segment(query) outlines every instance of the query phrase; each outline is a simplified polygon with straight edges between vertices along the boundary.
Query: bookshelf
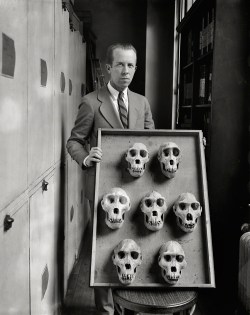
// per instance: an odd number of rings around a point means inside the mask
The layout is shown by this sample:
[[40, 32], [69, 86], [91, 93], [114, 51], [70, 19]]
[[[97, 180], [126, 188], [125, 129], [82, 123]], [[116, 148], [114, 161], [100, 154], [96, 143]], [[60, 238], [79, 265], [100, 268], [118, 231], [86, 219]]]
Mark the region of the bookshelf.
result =
[[212, 96], [213, 60], [214, 37], [215, 21], [215, 1], [198, 0], [194, 1], [190, 0], [179, 0], [179, 23], [177, 27], [177, 31], [179, 35], [179, 56], [178, 97], [176, 129], [201, 129], [205, 138], [206, 148], [206, 158], [209, 159], [210, 143], [211, 139], [210, 134], [211, 118]]

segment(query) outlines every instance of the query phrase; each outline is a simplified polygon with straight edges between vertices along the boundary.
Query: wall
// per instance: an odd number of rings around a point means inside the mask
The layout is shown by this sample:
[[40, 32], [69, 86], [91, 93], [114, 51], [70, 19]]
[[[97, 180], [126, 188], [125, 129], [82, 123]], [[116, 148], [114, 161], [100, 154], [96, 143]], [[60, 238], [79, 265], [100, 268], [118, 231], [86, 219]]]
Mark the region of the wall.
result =
[[153, 115], [157, 129], [171, 129], [172, 119], [172, 97], [173, 89], [172, 91], [173, 73], [173, 54], [174, 32], [174, 19], [175, 1], [153, 0], [148, 0], [147, 21], [146, 46], [146, 95], [151, 105]]
[[[129, 42], [133, 44], [137, 50], [138, 56], [138, 67], [131, 86], [131, 89], [138, 93], [145, 94], [145, 68], [146, 46], [146, 17], [147, 1], [143, 0], [139, 0], [135, 1], [131, 0], [79, 0], [75, 2], [75, 9], [79, 11], [83, 10], [90, 11], [92, 16], [92, 30], [97, 37], [96, 44], [96, 57], [101, 60], [102, 68], [103, 72], [107, 75], [105, 68], [106, 50], [108, 46], [116, 42]], [[106, 82], [108, 79], [106, 75]]]
[[105, 70], [105, 56], [107, 47], [114, 42], [131, 42], [137, 50], [138, 56], [137, 70], [130, 88], [136, 92], [146, 95], [150, 102], [154, 119], [156, 124], [156, 128], [171, 129], [172, 105], [172, 83], [173, 61], [174, 12], [174, 0], [169, 1], [159, 0], [105, 0], [101, 1], [95, 0], [81, 0], [75, 1], [76, 10], [86, 10], [91, 12], [92, 16], [92, 29], [97, 37], [96, 44], [96, 55], [101, 61], [103, 71], [106, 76], [106, 81], [109, 79]]
[[225, 1], [217, 0], [216, 13], [216, 25], [213, 72], [213, 94], [212, 115], [211, 158], [209, 176], [209, 193], [211, 210], [213, 238], [218, 300], [222, 297], [225, 302], [223, 306], [223, 312], [231, 314], [235, 306], [237, 294], [238, 256], [239, 251], [238, 246], [241, 225], [244, 214], [244, 208], [247, 204], [246, 200], [247, 164], [247, 127], [247, 78], [246, 74], [247, 50], [247, 39], [246, 24], [247, 20], [245, 2], [240, 0]]
[[[70, 13], [62, 8], [62, 0], [39, 0], [35, 1], [23, 0], [21, 1], [0, 2], [0, 28], [2, 35], [0, 41], [0, 86], [1, 90], [0, 101], [0, 137], [1, 141], [0, 180], [1, 199], [0, 204], [0, 269], [5, 278], [0, 281], [1, 314], [27, 314], [46, 315], [57, 314], [65, 292], [67, 280], [77, 256], [83, 232], [86, 224], [84, 210], [86, 204], [84, 198], [84, 176], [80, 169], [67, 153], [65, 145], [74, 122], [78, 107], [82, 97], [81, 87], [85, 82], [85, 69], [86, 47], [79, 32], [69, 28]], [[74, 184], [76, 188], [70, 193]]]

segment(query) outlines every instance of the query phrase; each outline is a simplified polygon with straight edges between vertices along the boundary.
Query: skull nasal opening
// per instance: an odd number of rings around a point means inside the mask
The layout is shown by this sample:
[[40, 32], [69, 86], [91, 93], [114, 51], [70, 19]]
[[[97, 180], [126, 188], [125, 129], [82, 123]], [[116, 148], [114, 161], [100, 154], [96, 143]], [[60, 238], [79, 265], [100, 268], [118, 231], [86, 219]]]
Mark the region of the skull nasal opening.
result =
[[188, 221], [192, 221], [193, 219], [193, 217], [191, 213], [188, 213], [187, 215], [187, 219]]
[[136, 164], [140, 164], [141, 160], [140, 162], [140, 159], [136, 159], [135, 162]]
[[152, 215], [154, 216], [157, 216], [157, 211], [152, 211]]
[[115, 213], [113, 214], [119, 214], [119, 209], [118, 208], [114, 208], [113, 212]]
[[125, 264], [125, 268], [128, 270], [129, 269], [131, 269], [131, 265], [129, 264]]
[[171, 268], [171, 272], [176, 272], [177, 270], [175, 266], [172, 266]]
[[174, 165], [174, 161], [171, 159], [169, 163], [171, 164], [169, 165]]

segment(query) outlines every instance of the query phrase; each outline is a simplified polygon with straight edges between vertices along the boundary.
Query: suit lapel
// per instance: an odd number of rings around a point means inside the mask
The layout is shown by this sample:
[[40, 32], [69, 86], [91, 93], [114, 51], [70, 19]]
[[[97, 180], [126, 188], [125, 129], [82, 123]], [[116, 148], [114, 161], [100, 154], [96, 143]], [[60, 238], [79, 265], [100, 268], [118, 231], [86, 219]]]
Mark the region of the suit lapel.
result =
[[114, 108], [114, 107], [111, 100], [110, 94], [106, 86], [104, 87], [98, 91], [98, 95], [97, 97], [100, 102], [101, 102], [100, 111], [103, 116], [110, 125], [111, 127], [120, 129], [124, 127], [123, 126], [118, 116], [118, 114]]
[[128, 92], [129, 110], [129, 128], [131, 129], [135, 128], [136, 123], [138, 115], [138, 111], [137, 107], [138, 105], [135, 98], [134, 99], [134, 95], [128, 88]]

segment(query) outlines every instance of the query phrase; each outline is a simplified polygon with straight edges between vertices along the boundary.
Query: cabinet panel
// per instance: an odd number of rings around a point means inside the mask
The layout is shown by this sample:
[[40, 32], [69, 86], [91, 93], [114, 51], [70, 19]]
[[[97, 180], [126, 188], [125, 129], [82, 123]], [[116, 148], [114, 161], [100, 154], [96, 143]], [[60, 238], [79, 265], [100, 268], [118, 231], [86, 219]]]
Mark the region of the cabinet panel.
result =
[[[29, 230], [28, 204], [27, 202], [17, 210], [3, 211], [0, 215], [1, 228], [0, 237], [0, 245], [1, 249], [0, 262], [1, 277], [0, 286], [0, 298], [1, 302], [0, 313], [2, 315], [13, 314], [20, 315], [18, 314], [26, 315], [30, 315], [29, 304]], [[6, 215], [10, 215], [14, 220], [10, 229], [4, 232], [3, 223]]]
[[66, 136], [65, 132], [67, 116], [67, 104], [69, 93], [69, 77], [68, 73], [69, 43], [69, 15], [68, 11], [62, 10], [62, 0], [56, 0], [55, 5], [55, 95], [54, 99], [55, 113], [54, 121], [55, 127], [55, 161], [61, 160], [61, 156], [66, 150]]
[[0, 171], [0, 188], [1, 192], [0, 205], [0, 210], [8, 204], [27, 188], [27, 93], [27, 0], [22, 1], [6, 2], [1, 5], [0, 16], [0, 28], [1, 32], [0, 47], [0, 67], [1, 71], [0, 80], [0, 136], [1, 148]]
[[46, 179], [48, 186], [47, 191], [42, 190], [42, 182], [40, 187], [30, 198], [30, 270], [31, 302], [31, 314], [44, 314], [48, 315], [53, 314], [56, 302], [55, 295], [55, 270], [57, 250], [56, 251], [55, 237], [54, 188], [54, 178], [53, 177]]
[[38, 176], [50, 167], [54, 160], [54, 149], [53, 136], [54, 132], [53, 125], [53, 70], [54, 48], [54, 0], [38, 0], [36, 1], [29, 1], [28, 12], [28, 37], [29, 35], [28, 52], [29, 63], [28, 66], [28, 127], [29, 149], [28, 155], [29, 171], [28, 176], [29, 184], [33, 182]]
[[77, 165], [75, 161], [70, 158], [67, 161], [67, 193], [68, 191], [67, 209], [65, 219], [65, 247], [66, 245], [65, 252], [66, 254], [65, 269], [67, 279], [69, 275], [72, 270], [75, 260], [77, 252], [77, 243], [76, 239], [77, 233], [77, 187]]

